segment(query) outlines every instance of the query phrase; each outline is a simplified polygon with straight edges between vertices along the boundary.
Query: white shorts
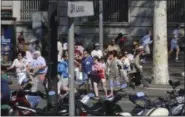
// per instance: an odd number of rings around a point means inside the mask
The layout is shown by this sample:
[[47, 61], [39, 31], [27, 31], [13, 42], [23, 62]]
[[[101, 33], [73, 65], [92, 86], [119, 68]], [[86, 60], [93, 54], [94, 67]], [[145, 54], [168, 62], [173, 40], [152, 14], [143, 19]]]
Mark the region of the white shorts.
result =
[[17, 73], [18, 84], [21, 85], [23, 81], [27, 78], [26, 75], [26, 73]]

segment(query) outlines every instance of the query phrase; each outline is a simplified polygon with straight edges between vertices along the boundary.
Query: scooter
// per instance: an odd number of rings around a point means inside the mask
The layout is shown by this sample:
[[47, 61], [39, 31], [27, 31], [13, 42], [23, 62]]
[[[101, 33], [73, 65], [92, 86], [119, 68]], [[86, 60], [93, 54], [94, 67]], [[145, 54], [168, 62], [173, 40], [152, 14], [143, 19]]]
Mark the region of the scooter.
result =
[[21, 89], [17, 91], [13, 91], [11, 94], [10, 102], [9, 104], [10, 108], [9, 111], [9, 115], [14, 116], [14, 115], [21, 116], [31, 116], [32, 114], [32, 112], [28, 110], [21, 110], [16, 108], [17, 106], [17, 105], [26, 107], [31, 108], [36, 108], [36, 106], [40, 103], [41, 99], [42, 98], [46, 97], [44, 93], [38, 92], [29, 92], [31, 91], [27, 89], [30, 89], [31, 85], [32, 84], [28, 84], [26, 85], [25, 85], [24, 89]]
[[169, 114], [169, 113], [168, 109], [161, 107], [157, 107], [153, 105], [151, 100], [142, 92], [139, 92], [134, 95], [129, 95], [129, 100], [136, 105], [131, 112], [131, 115], [134, 116], [168, 116]]
[[154, 102], [156, 106], [157, 105], [159, 107], [163, 107], [168, 109], [170, 113], [170, 116], [184, 116], [185, 114], [185, 102], [184, 98], [185, 94], [185, 90], [184, 89], [180, 89], [178, 92], [176, 89], [180, 84], [180, 81], [175, 81], [169, 80], [169, 82], [170, 86], [174, 89], [171, 91], [167, 91], [168, 96], [167, 94], [167, 96], [163, 98], [164, 97], [159, 97], [158, 100], [157, 100]]

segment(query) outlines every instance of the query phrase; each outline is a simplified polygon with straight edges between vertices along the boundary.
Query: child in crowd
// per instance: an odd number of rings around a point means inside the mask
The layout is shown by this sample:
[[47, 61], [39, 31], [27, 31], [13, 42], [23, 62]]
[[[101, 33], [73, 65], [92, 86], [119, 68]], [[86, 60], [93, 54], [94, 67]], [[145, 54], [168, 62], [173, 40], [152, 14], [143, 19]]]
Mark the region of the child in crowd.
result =
[[105, 94], [106, 98], [107, 97], [107, 93], [106, 82], [107, 84], [106, 79], [106, 73], [105, 75], [106, 68], [105, 59], [103, 57], [100, 59], [100, 63], [101, 63], [103, 68], [101, 72], [102, 72], [102, 75], [101, 80]]
[[121, 75], [124, 79], [125, 82], [126, 80], [127, 84], [129, 82], [128, 73], [130, 70], [130, 62], [128, 58], [127, 59], [127, 54], [124, 54], [121, 59], [122, 64]]
[[58, 89], [58, 94], [62, 93], [61, 92], [61, 90], [63, 90], [67, 92], [69, 90], [68, 85], [68, 79], [69, 81], [68, 72], [68, 59], [66, 55], [63, 55], [63, 61], [59, 62], [58, 65], [58, 72], [59, 76]]
[[102, 63], [99, 62], [99, 59], [96, 55], [94, 58], [94, 63], [92, 67], [92, 79], [94, 90], [94, 91], [97, 99], [99, 96], [98, 85], [101, 81], [102, 82], [106, 97], [107, 95], [106, 83], [105, 76], [105, 71]]

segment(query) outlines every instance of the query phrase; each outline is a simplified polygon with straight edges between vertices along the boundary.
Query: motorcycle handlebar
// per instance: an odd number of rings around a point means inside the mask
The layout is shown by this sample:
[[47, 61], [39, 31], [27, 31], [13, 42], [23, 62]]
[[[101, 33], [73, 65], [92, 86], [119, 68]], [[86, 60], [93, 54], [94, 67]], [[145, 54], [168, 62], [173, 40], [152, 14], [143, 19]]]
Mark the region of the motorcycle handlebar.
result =
[[39, 96], [44, 99], [48, 96], [46, 94], [39, 91], [35, 92], [32, 92], [28, 90], [25, 90], [24, 93], [28, 95], [37, 96]]

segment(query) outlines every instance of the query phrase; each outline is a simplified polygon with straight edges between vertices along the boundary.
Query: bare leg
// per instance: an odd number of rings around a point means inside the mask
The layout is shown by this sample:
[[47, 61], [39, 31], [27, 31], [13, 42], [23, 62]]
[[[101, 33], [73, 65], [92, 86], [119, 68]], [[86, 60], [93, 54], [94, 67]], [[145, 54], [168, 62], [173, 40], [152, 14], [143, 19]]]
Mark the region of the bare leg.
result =
[[60, 80], [58, 83], [58, 88], [57, 86], [58, 92], [59, 95], [61, 93], [62, 83]]
[[176, 60], [178, 60], [178, 58], [180, 50], [178, 47], [176, 50]]
[[114, 83], [113, 79], [110, 79], [110, 95], [114, 96], [113, 95], [113, 91], [114, 89], [113, 86], [114, 88]]
[[96, 96], [98, 97], [99, 95], [98, 88], [98, 84], [95, 82], [93, 82], [94, 91]]
[[107, 92], [106, 83], [106, 79], [101, 79], [103, 87], [105, 94], [105, 96], [107, 96]]

